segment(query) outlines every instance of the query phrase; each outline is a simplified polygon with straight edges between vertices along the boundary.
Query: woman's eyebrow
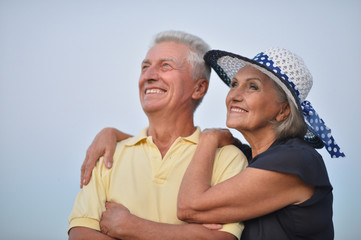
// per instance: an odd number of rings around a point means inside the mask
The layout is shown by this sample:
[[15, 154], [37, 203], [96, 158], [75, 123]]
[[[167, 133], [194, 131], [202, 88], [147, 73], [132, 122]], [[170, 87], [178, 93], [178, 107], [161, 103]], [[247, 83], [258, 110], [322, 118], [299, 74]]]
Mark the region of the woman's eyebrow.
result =
[[[245, 81], [247, 82], [252, 80], [256, 80], [262, 83], [263, 82], [260, 78], [256, 77], [249, 77], [251, 78], [246, 78]], [[237, 77], [233, 77], [232, 80], [233, 81], [234, 80], [239, 82], [239, 79]]]
[[260, 78], [254, 77], [250, 77], [252, 78], [247, 78], [246, 81], [256, 80], [262, 83], [263, 82]]

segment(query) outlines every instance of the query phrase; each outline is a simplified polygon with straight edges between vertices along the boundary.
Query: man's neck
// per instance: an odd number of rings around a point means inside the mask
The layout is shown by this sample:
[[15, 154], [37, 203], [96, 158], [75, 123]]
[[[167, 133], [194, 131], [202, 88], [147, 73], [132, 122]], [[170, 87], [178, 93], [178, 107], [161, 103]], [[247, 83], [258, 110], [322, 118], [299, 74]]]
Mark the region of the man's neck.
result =
[[185, 137], [189, 136], [193, 134], [195, 130], [193, 119], [189, 119], [188, 121], [173, 121], [169, 119], [165, 121], [159, 122], [160, 121], [154, 122], [150, 121], [148, 130], [147, 135], [152, 137], [154, 143], [158, 148], [163, 158], [171, 146], [178, 137]]

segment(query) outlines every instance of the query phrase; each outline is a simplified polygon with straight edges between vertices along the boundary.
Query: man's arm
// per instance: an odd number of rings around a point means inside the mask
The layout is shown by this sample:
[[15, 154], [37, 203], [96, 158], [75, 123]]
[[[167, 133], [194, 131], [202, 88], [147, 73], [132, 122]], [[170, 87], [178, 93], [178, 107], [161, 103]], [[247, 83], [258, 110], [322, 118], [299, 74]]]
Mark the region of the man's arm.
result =
[[97, 240], [114, 240], [114, 238], [112, 238], [100, 232], [93, 229], [88, 228], [84, 227], [75, 227], [71, 229], [69, 233], [69, 240], [90, 240], [88, 239]]
[[139, 218], [133, 215], [134, 220], [131, 220], [129, 224], [134, 226], [129, 228], [126, 228], [127, 232], [123, 235], [122, 234], [122, 239], [126, 240], [135, 239], [144, 240], [148, 239], [181, 240], [207, 239], [208, 240], [214, 239], [215, 240], [233, 240], [238, 239], [230, 233], [214, 230], [210, 230], [203, 226], [198, 224], [167, 224], [149, 221], [144, 219]]
[[102, 212], [106, 210], [105, 205], [107, 197], [106, 196], [106, 188], [109, 184], [109, 175], [103, 173], [109, 171], [104, 167], [103, 162], [98, 162], [97, 166], [93, 169], [93, 175], [92, 179], [89, 184], [82, 189], [78, 194], [74, 202], [73, 208], [69, 217], [69, 226], [68, 231], [69, 235], [69, 239], [92, 239], [107, 240], [112, 239], [100, 232], [99, 222], [101, 218]]
[[110, 202], [106, 204], [107, 210], [103, 213], [101, 222], [100, 223], [100, 227], [103, 233], [113, 237], [125, 240], [165, 239], [164, 240], [170, 239], [174, 240], [199, 239], [211, 239], [234, 240], [237, 238], [229, 233], [215, 230], [211, 230], [199, 224], [168, 224], [155, 222], [143, 219], [131, 214], [127, 208], [120, 204]]

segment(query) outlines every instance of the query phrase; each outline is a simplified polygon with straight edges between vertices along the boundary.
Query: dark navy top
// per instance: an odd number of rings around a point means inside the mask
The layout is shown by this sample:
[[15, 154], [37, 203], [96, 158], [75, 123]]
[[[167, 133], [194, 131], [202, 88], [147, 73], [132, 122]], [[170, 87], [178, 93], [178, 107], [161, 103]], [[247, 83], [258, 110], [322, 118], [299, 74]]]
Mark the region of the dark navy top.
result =
[[300, 240], [300, 239], [325, 240], [334, 239], [334, 233], [332, 217], [333, 213], [332, 206], [333, 199], [332, 190], [325, 165], [321, 156], [317, 151], [301, 139], [295, 138], [284, 140], [277, 140], [269, 149], [253, 158], [250, 162], [249, 167], [298, 175], [306, 184], [315, 187], [315, 192], [311, 198], [300, 204], [287, 206], [277, 211], [261, 217], [245, 221], [245, 227], [240, 240], [278, 240], [289, 239]]

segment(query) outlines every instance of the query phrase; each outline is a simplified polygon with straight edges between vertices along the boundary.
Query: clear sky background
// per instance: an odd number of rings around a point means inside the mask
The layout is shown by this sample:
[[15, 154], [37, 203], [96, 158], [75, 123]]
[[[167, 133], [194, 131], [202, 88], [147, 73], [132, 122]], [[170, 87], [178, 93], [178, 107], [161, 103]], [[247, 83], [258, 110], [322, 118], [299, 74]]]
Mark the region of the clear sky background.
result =
[[[361, 36], [361, 2], [357, 0], [252, 1], [230, 0], [214, 1], [177, 1], [63, 0], [0, 0], [0, 193], [0, 239], [17, 239], [58, 240], [67, 238], [68, 217], [79, 189], [80, 169], [86, 150], [96, 133], [106, 126], [116, 127], [135, 135], [148, 124], [139, 103], [137, 85], [141, 63], [156, 32], [167, 30], [183, 30], [199, 36], [208, 42], [212, 48], [226, 50], [252, 57], [261, 51], [273, 46], [285, 47], [301, 55], [314, 76], [314, 84], [308, 98], [330, 128], [336, 140], [347, 155], [346, 159], [331, 159], [324, 149], [318, 151], [323, 155], [334, 190], [334, 219], [336, 240], [359, 240], [361, 210], [360, 204], [361, 192], [361, 162], [358, 151], [361, 147], [360, 140], [360, 110], [361, 80], [360, 76]], [[196, 113], [195, 123], [202, 127], [225, 127], [226, 110], [224, 100], [228, 90], [213, 71], [209, 92]], [[236, 136], [242, 139], [241, 135], [235, 132]]]

